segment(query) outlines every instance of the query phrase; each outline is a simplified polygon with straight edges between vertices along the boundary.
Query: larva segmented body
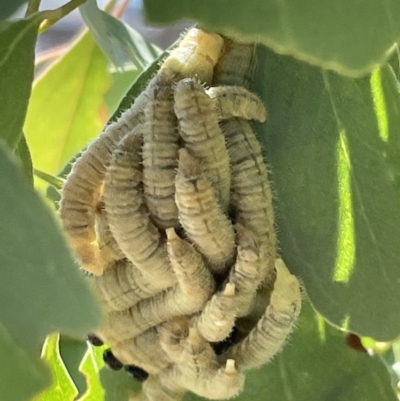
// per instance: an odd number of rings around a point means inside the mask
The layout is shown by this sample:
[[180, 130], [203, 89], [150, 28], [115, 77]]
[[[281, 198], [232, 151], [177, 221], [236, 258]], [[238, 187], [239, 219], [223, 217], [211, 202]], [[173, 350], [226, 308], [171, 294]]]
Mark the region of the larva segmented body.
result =
[[232, 179], [232, 186], [231, 203], [235, 211], [235, 220], [252, 230], [258, 237], [259, 241], [261, 247], [265, 247], [265, 271], [264, 278], [270, 279], [273, 275], [274, 265], [276, 257], [276, 237], [274, 225], [274, 216], [272, 202], [272, 195], [270, 185], [268, 179], [268, 175], [261, 151], [261, 148], [250, 125], [244, 119], [231, 119], [224, 122], [224, 130], [227, 141], [227, 146], [231, 161]]
[[154, 221], [159, 228], [179, 227], [178, 212], [174, 201], [175, 189], [175, 176], [177, 165], [179, 142], [179, 135], [177, 129], [177, 122], [173, 105], [172, 79], [167, 70], [162, 70], [149, 88], [149, 103], [145, 109], [145, 122], [143, 126], [143, 180], [145, 200]]
[[267, 115], [265, 107], [261, 99], [257, 95], [243, 87], [235, 86], [218, 86], [206, 89], [206, 93], [212, 100], [213, 107], [217, 114], [219, 120], [223, 120], [234, 117], [239, 117], [248, 120], [256, 120], [262, 122], [266, 121]]
[[231, 179], [228, 153], [226, 149], [224, 136], [219, 126], [216, 112], [213, 108], [212, 101], [206, 93], [203, 87], [198, 83], [190, 79], [184, 79], [176, 84], [174, 96], [175, 101], [174, 106], [178, 121], [179, 133], [191, 155], [199, 161], [207, 178], [211, 183], [217, 196], [218, 201], [225, 211], [228, 209]]
[[241, 43], [224, 37], [224, 51], [216, 66], [214, 73], [213, 86], [226, 85], [240, 86], [245, 88], [249, 88], [251, 87], [256, 61], [256, 43]]
[[100, 251], [95, 230], [95, 209], [100, 197], [100, 190], [111, 155], [120, 139], [132, 130], [143, 118], [143, 110], [147, 100], [147, 93], [145, 90], [136, 100], [130, 109], [125, 112], [118, 121], [107, 126], [104, 132], [93, 142], [87, 148], [75, 163], [63, 186], [60, 204], [60, 216], [72, 247], [81, 260], [83, 268], [96, 275], [101, 275], [105, 267], [113, 261], [107, 255]]
[[168, 237], [168, 254], [178, 282], [177, 285], [155, 295], [149, 299], [145, 299], [134, 305], [126, 311], [110, 313], [108, 317], [108, 321], [99, 331], [101, 338], [109, 338], [109, 334], [105, 334], [112, 330], [114, 336], [119, 342], [137, 336], [150, 328], [176, 316], [190, 315], [202, 309], [213, 293], [215, 284], [210, 272], [206, 267], [201, 257], [194, 248], [176, 235], [173, 229], [168, 229], [167, 233]]
[[179, 387], [191, 391], [200, 396], [212, 399], [230, 398], [236, 395], [243, 389], [244, 383], [244, 376], [235, 370], [235, 364], [233, 360], [227, 361], [225, 366], [221, 367], [218, 363], [215, 355], [209, 343], [204, 340], [195, 328], [190, 328], [188, 336], [182, 349], [181, 363], [174, 365], [169, 369], [160, 373], [160, 381], [166, 387], [175, 384], [175, 392]]
[[160, 344], [158, 331], [156, 327], [153, 327], [134, 338], [113, 344], [112, 351], [119, 361], [120, 361], [124, 364], [134, 364], [141, 367], [143, 369], [148, 373], [152, 375], [158, 374], [162, 369], [166, 368], [170, 361]]
[[105, 270], [102, 276], [98, 277], [92, 277], [89, 279], [93, 288], [98, 296], [99, 301], [106, 312], [126, 310], [143, 299], [149, 298], [159, 292], [168, 287], [164, 280], [157, 280], [151, 279], [143, 274], [139, 269], [130, 262], [125, 259], [116, 262]]
[[214, 33], [209, 33], [197, 28], [192, 28], [187, 32], [177, 48], [172, 51], [168, 57], [163, 63], [160, 71], [167, 69], [176, 74], [176, 80], [189, 77], [195, 78], [204, 83], [211, 84], [215, 66], [221, 54], [223, 45], [223, 41], [222, 37]]
[[229, 336], [235, 321], [236, 315], [236, 308], [235, 285], [232, 283], [227, 283], [223, 291], [216, 293], [206, 305], [197, 321], [197, 327], [202, 336], [209, 342], [217, 342], [222, 341]]
[[104, 194], [104, 198], [109, 225], [112, 233], [119, 247], [128, 259], [140, 270], [144, 276], [163, 282], [164, 288], [174, 284], [175, 278], [169, 263], [166, 248], [158, 230], [151, 222], [143, 198], [141, 184], [142, 178], [140, 150], [141, 144], [141, 138], [139, 134], [141, 126], [137, 126], [135, 130], [123, 138], [114, 152], [112, 160], [106, 174], [106, 180]]
[[258, 367], [267, 362], [282, 348], [289, 334], [292, 330], [301, 308], [301, 297], [300, 286], [297, 278], [288, 271], [284, 263], [281, 259], [276, 259], [276, 266], [277, 275], [269, 305], [264, 314], [255, 327], [246, 338], [239, 343], [234, 345], [225, 353], [221, 356], [222, 361], [231, 358], [236, 360], [237, 364], [244, 370], [250, 369]]
[[210, 184], [203, 173], [197, 160], [192, 157], [186, 149], [180, 149], [178, 171], [176, 177], [176, 193], [175, 198], [179, 213], [179, 219], [187, 234], [199, 250], [208, 260], [210, 264], [210, 268], [216, 273], [223, 273], [226, 269], [226, 265], [233, 260], [235, 249], [233, 228], [230, 222], [221, 209], [216, 199], [212, 188]]

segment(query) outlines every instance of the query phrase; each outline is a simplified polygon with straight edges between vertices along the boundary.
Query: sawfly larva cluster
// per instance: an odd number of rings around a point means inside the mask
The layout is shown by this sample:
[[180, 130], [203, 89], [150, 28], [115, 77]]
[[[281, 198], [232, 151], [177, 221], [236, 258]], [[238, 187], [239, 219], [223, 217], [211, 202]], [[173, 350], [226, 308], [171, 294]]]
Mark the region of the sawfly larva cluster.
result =
[[266, 121], [266, 110], [260, 98], [249, 90], [255, 57], [255, 45], [238, 43], [194, 27], [188, 31], [178, 47], [171, 52], [143, 92], [117, 122], [110, 125], [82, 154], [73, 167], [63, 188], [60, 215], [71, 244], [85, 270], [92, 274], [88, 278], [106, 317], [90, 338], [97, 346], [105, 342], [111, 347], [105, 354], [105, 362], [116, 370], [123, 368], [143, 383], [141, 392], [133, 396], [132, 401], [179, 400], [187, 390], [210, 399], [228, 399], [243, 391], [246, 370], [262, 365], [281, 349], [293, 327], [301, 307], [300, 285], [277, 254], [271, 191], [267, 171], [259, 144], [248, 120]]

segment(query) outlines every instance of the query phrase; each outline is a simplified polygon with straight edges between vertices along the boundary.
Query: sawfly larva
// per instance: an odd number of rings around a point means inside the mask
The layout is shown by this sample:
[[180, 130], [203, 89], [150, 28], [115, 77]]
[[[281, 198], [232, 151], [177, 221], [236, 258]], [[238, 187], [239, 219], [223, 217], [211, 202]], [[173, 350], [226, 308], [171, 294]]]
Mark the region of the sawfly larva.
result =
[[216, 199], [212, 188], [196, 159], [192, 157], [186, 149], [180, 149], [179, 154], [179, 158], [178, 171], [176, 177], [176, 193], [175, 198], [179, 213], [179, 220], [187, 235], [197, 248], [207, 259], [213, 272], [219, 274], [225, 272], [227, 266], [233, 259], [235, 251], [234, 232], [232, 225], [221, 209]]
[[191, 28], [185, 35], [177, 48], [173, 50], [167, 58], [162, 64], [160, 71], [166, 69], [176, 74], [176, 80], [189, 77], [195, 78], [204, 83], [211, 84], [214, 70], [216, 64], [221, 55], [223, 45], [223, 41], [222, 37], [214, 33], [209, 33], [197, 28]]
[[276, 278], [271, 296], [270, 302], [264, 314], [248, 336], [239, 343], [234, 345], [221, 355], [221, 360], [234, 359], [241, 370], [245, 370], [256, 368], [268, 362], [282, 348], [293, 328], [301, 308], [301, 297], [300, 286], [297, 278], [288, 271], [284, 263], [281, 259], [276, 259]]
[[148, 98], [146, 90], [140, 94], [131, 107], [122, 115], [118, 121], [107, 126], [104, 131], [95, 141], [91, 143], [74, 164], [63, 186], [60, 204], [60, 217], [72, 248], [79, 257], [84, 269], [96, 275], [101, 275], [105, 267], [113, 261], [106, 255], [100, 251], [95, 230], [95, 209], [100, 198], [103, 179], [113, 151], [122, 137], [133, 130], [135, 126], [143, 120], [143, 110]]
[[112, 351], [117, 358], [125, 365], [131, 365], [133, 364], [139, 366], [147, 372], [152, 375], [158, 374], [162, 370], [166, 368], [170, 363], [170, 361], [160, 344], [159, 335], [156, 327], [152, 327], [136, 337], [120, 342], [112, 344]]
[[260, 247], [264, 247], [265, 251], [264, 278], [270, 280], [273, 276], [276, 253], [276, 239], [272, 201], [272, 195], [265, 163], [261, 152], [261, 148], [251, 127], [248, 122], [242, 119], [229, 119], [224, 122], [224, 131], [231, 163], [232, 179], [231, 206], [235, 212], [235, 221], [252, 230], [258, 237]]
[[179, 387], [190, 391], [200, 396], [212, 399], [222, 399], [234, 397], [242, 391], [244, 384], [244, 375], [238, 372], [235, 368], [235, 362], [229, 359], [223, 367], [219, 366], [214, 352], [210, 345], [198, 332], [196, 328], [190, 328], [188, 336], [182, 349], [182, 354], [181, 363], [173, 365], [168, 369], [160, 373], [160, 380], [164, 387], [171, 387], [176, 391]]
[[147, 206], [155, 223], [160, 228], [179, 227], [178, 212], [175, 203], [175, 176], [177, 165], [179, 142], [179, 135], [177, 129], [177, 120], [174, 112], [172, 87], [173, 81], [165, 69], [157, 75], [157, 79], [153, 81], [149, 91], [150, 100], [145, 109], [145, 122], [143, 126], [143, 177], [144, 195]]
[[191, 79], [184, 79], [176, 84], [174, 97], [175, 101], [174, 106], [178, 121], [179, 133], [183, 140], [186, 148], [190, 151], [191, 155], [199, 161], [208, 180], [210, 181], [217, 196], [218, 201], [224, 210], [228, 209], [231, 179], [228, 153], [226, 149], [224, 136], [219, 126], [217, 115], [210, 98], [205, 92], [204, 88], [198, 83]]
[[137, 133], [141, 132], [140, 124], [135, 130], [123, 138], [114, 152], [110, 165], [107, 170], [104, 193], [104, 198], [108, 221], [112, 233], [119, 247], [128, 259], [147, 277], [162, 282], [165, 288], [175, 283], [175, 278], [168, 260], [166, 247], [157, 228], [151, 223], [143, 198], [141, 162], [141, 136]]
[[208, 341], [213, 342], [219, 342], [228, 337], [233, 328], [236, 316], [236, 310], [235, 306], [236, 302], [235, 293], [235, 285], [232, 283], [227, 283], [223, 291], [216, 293], [206, 305], [197, 321], [197, 327], [202, 336]]
[[224, 37], [224, 46], [223, 53], [216, 66], [214, 73], [213, 86], [224, 85], [228, 85], [239, 86], [250, 89], [256, 64], [256, 43], [241, 43]]
[[267, 115], [265, 107], [261, 99], [257, 95], [242, 87], [236, 86], [218, 86], [206, 89], [206, 93], [212, 100], [213, 107], [217, 114], [219, 120], [223, 120], [234, 117], [239, 117], [248, 120], [256, 120], [261, 122], [265, 122]]
[[168, 240], [168, 252], [171, 264], [176, 276], [178, 284], [149, 298], [141, 301], [125, 311], [110, 313], [107, 317], [108, 322], [101, 328], [99, 333], [107, 333], [112, 330], [114, 338], [121, 342], [134, 337], [155, 326], [176, 316], [189, 315], [200, 311], [211, 297], [215, 287], [214, 280], [205, 265], [201, 257], [194, 248], [176, 235], [172, 228], [167, 230]]

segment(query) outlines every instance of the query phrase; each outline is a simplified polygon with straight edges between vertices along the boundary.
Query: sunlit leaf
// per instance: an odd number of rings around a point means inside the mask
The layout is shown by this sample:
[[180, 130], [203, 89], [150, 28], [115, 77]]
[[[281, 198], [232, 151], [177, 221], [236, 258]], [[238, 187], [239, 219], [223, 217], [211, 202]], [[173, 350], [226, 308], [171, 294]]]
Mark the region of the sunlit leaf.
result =
[[103, 55], [88, 32], [78, 38], [68, 52], [41, 75], [34, 86], [24, 129], [31, 151], [34, 167], [49, 174], [56, 175], [73, 156], [86, 145], [89, 140], [99, 134], [108, 116], [104, 106], [103, 97], [110, 85], [110, 78], [107, 70], [106, 61]]
[[400, 149], [400, 99], [395, 78], [389, 67], [383, 67], [364, 79], [345, 78], [264, 49], [260, 52], [259, 67], [254, 87], [263, 97], [269, 112], [269, 121], [258, 129], [272, 173], [280, 247], [288, 267], [303, 280], [310, 299], [317, 310], [331, 322], [352, 332], [382, 341], [391, 340], [400, 335], [400, 293], [399, 289], [400, 275]]
[[42, 350], [42, 357], [48, 364], [51, 369], [53, 380], [51, 386], [47, 388], [36, 397], [35, 397], [33, 401], [73, 401], [78, 392], [66, 369], [59, 352], [59, 334], [55, 333], [47, 337]]

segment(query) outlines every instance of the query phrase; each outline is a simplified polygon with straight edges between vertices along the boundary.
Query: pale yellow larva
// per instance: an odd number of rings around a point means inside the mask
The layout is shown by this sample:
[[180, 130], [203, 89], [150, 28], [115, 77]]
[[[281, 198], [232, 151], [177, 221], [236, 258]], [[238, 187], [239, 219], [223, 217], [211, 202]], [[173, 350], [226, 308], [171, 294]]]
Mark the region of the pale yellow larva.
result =
[[183, 140], [185, 146], [201, 165], [207, 178], [211, 183], [213, 187], [220, 205], [226, 210], [228, 209], [231, 179], [228, 153], [226, 149], [224, 136], [219, 126], [217, 114], [213, 106], [212, 101], [200, 84], [191, 79], [184, 79], [176, 84], [174, 96], [174, 106], [178, 121], [179, 132]]
[[244, 384], [244, 375], [238, 372], [235, 368], [235, 362], [229, 359], [224, 366], [218, 365], [216, 356], [211, 346], [198, 332], [196, 328], [190, 328], [189, 333], [182, 351], [183, 356], [181, 363], [174, 365], [170, 368], [160, 373], [160, 381], [166, 387], [173, 385], [190, 391], [202, 397], [210, 399], [226, 399], [236, 396], [243, 390]]
[[252, 81], [256, 63], [256, 43], [243, 43], [224, 37], [224, 47], [223, 52], [219, 60], [214, 71], [213, 86], [224, 85], [229, 85], [240, 86], [246, 88], [250, 88]]
[[[165, 280], [154, 280], [144, 275], [142, 271], [135, 266], [129, 261], [125, 259], [116, 262], [104, 271], [103, 275], [99, 277], [90, 277], [89, 280], [104, 311], [108, 312], [115, 311], [122, 311], [127, 309], [134, 305], [143, 299], [149, 298], [157, 293], [170, 286], [168, 281], [166, 285]], [[175, 284], [175, 278], [171, 285]]]
[[264, 250], [259, 244], [259, 239], [252, 231], [240, 224], [236, 224], [235, 229], [237, 236], [237, 257], [235, 263], [230, 272], [229, 278], [229, 282], [235, 284], [235, 308], [237, 317], [241, 317], [251, 313], [253, 306], [257, 289], [260, 285], [263, 278], [262, 273], [265, 261]]
[[212, 100], [213, 107], [217, 114], [219, 120], [223, 120], [234, 117], [239, 117], [248, 120], [256, 120], [262, 122], [266, 121], [267, 115], [265, 107], [261, 99], [257, 95], [243, 87], [235, 86], [218, 86], [206, 89], [206, 93]]
[[168, 366], [171, 362], [167, 355], [161, 347], [157, 327], [153, 327], [134, 338], [120, 342], [110, 344], [113, 353], [118, 360], [125, 365], [136, 365], [145, 370], [148, 374], [153, 375], [157, 374]]
[[227, 283], [223, 291], [217, 292], [206, 305], [199, 317], [197, 321], [197, 327], [202, 336], [209, 342], [219, 342], [228, 337], [233, 328], [236, 316], [236, 302], [235, 285], [232, 283]]
[[190, 315], [201, 310], [210, 298], [215, 288], [214, 280], [206, 267], [200, 254], [185, 241], [179, 238], [172, 228], [167, 230], [168, 240], [168, 254], [177, 279], [178, 284], [149, 298], [141, 301], [125, 311], [117, 312], [111, 312], [107, 317], [107, 322], [101, 327], [99, 332], [108, 336], [112, 336], [120, 342], [136, 336], [152, 327], [176, 316]]
[[301, 297], [300, 286], [297, 278], [288, 271], [284, 263], [281, 259], [276, 259], [276, 269], [277, 275], [269, 305], [260, 320], [247, 337], [239, 343], [234, 345], [221, 355], [221, 362], [231, 358], [236, 360], [238, 366], [243, 370], [255, 368], [267, 363], [283, 346], [293, 328], [301, 308]]
[[139, 134], [141, 126], [137, 126], [135, 130], [123, 138], [114, 152], [111, 162], [106, 174], [104, 194], [104, 199], [108, 221], [112, 233], [119, 247], [125, 255], [137, 268], [141, 270], [143, 275], [163, 283], [164, 288], [174, 284], [175, 278], [169, 263], [165, 244], [162, 239], [158, 230], [151, 222], [143, 197], [143, 190], [141, 186], [142, 176], [140, 147], [141, 149], [141, 138]]
[[[236, 221], [251, 229], [259, 238], [259, 246], [263, 248], [265, 261], [263, 271], [265, 281], [270, 284], [274, 278], [274, 266], [276, 255], [276, 239], [271, 189], [269, 183], [267, 169], [264, 162], [260, 146], [254, 133], [249, 123], [242, 118], [232, 118], [221, 122], [221, 126], [225, 135], [231, 166], [232, 180], [231, 205], [236, 214], [234, 217]], [[216, 67], [214, 76], [213, 85], [217, 87], [221, 85], [240, 86], [249, 89], [252, 84], [252, 78], [256, 61], [256, 43], [241, 43], [224, 37], [224, 52]]]
[[72, 248], [79, 257], [84, 269], [96, 275], [101, 275], [105, 267], [113, 261], [106, 255], [100, 251], [95, 230], [95, 209], [100, 197], [100, 191], [106, 170], [115, 147], [122, 137], [133, 130], [135, 126], [143, 120], [143, 110], [148, 98], [146, 90], [140, 94], [131, 107], [122, 115], [118, 121], [107, 126], [104, 131], [95, 141], [91, 143], [74, 164], [63, 186], [60, 204], [60, 217]]
[[125, 256], [119, 248], [117, 243], [112, 235], [107, 219], [104, 207], [104, 202], [100, 201], [96, 208], [96, 219], [95, 223], [96, 229], [96, 234], [98, 241], [99, 249], [101, 253], [105, 254], [107, 248], [110, 254], [107, 258], [111, 260], [119, 260], [124, 258]]
[[166, 69], [158, 74], [157, 78], [148, 89], [150, 98], [145, 110], [145, 121], [142, 132], [143, 136], [143, 177], [144, 195], [147, 206], [156, 225], [162, 229], [179, 226], [178, 215], [174, 197], [175, 193], [175, 182], [179, 145], [179, 135], [177, 129], [177, 122], [173, 105], [172, 78]]
[[177, 206], [179, 211], [179, 219], [187, 235], [197, 248], [207, 259], [213, 272], [220, 274], [226, 271], [227, 265], [233, 260], [235, 252], [234, 233], [232, 225], [221, 209], [215, 197], [212, 187], [203, 173], [197, 160], [188, 153], [187, 149], [180, 149], [179, 154], [179, 162], [178, 171], [176, 177], [176, 193], [175, 197]]
[[264, 247], [264, 277], [267, 281], [273, 278], [276, 255], [276, 238], [272, 200], [272, 195], [266, 166], [263, 159], [261, 148], [251, 127], [248, 122], [242, 119], [229, 119], [224, 122], [224, 131], [231, 163], [232, 179], [231, 205], [235, 213], [235, 220], [253, 231], [258, 237], [260, 247]]
[[175, 74], [177, 79], [191, 77], [207, 84], [211, 84], [214, 70], [216, 64], [221, 55], [223, 45], [223, 41], [222, 37], [214, 33], [210, 33], [198, 28], [192, 28], [186, 33], [176, 49], [174, 49], [163, 63], [160, 70], [167, 69]]

